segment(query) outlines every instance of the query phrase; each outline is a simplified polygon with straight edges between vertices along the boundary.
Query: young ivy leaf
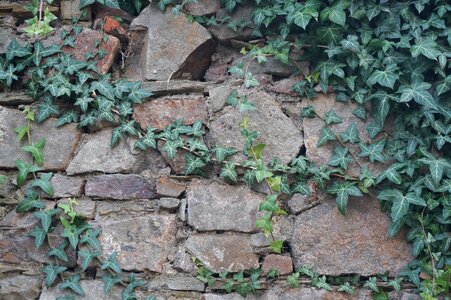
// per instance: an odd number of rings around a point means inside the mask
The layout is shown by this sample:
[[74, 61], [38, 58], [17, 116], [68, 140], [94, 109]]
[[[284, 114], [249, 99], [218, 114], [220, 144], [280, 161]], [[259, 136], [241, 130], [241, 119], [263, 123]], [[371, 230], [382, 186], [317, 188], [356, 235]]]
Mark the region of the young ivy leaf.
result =
[[113, 276], [109, 274], [106, 274], [102, 276], [102, 279], [104, 283], [103, 291], [105, 295], [107, 295], [115, 284], [119, 283], [121, 281], [121, 277], [119, 276]]
[[6, 59], [7, 61], [11, 61], [14, 57], [24, 57], [31, 54], [30, 48], [21, 46], [16, 40], [17, 39], [13, 39], [9, 44], [7, 48], [6, 55]]
[[373, 162], [375, 161], [384, 162], [385, 160], [383, 155], [382, 152], [385, 146], [385, 139], [381, 139], [381, 140], [375, 142], [371, 144], [367, 145], [360, 143], [359, 146], [361, 150], [360, 154], [359, 152], [359, 157], [364, 157], [368, 156], [370, 161]]
[[213, 149], [218, 163], [222, 163], [226, 158], [236, 153], [237, 151], [236, 149], [232, 148], [227, 148], [218, 146]]
[[348, 201], [348, 197], [349, 195], [354, 196], [363, 196], [363, 195], [359, 189], [354, 185], [354, 183], [349, 182], [344, 182], [338, 183], [340, 182], [335, 182], [332, 187], [327, 189], [327, 192], [332, 194], [336, 194], [336, 199], [337, 207], [342, 215], [345, 215]]
[[310, 196], [311, 194], [310, 188], [304, 178], [300, 180], [297, 180], [291, 189], [291, 193], [299, 193], [303, 195]]
[[74, 274], [68, 279], [67, 279], [58, 286], [62, 289], [69, 289], [81, 296], [84, 296], [85, 294], [82, 288], [79, 283], [80, 279], [80, 274]]
[[43, 228], [45, 232], [48, 232], [50, 228], [52, 221], [52, 219], [53, 215], [54, 215], [60, 211], [57, 209], [51, 209], [53, 210], [45, 211], [41, 210], [34, 213], [32, 214], [41, 221], [42, 228]]
[[50, 264], [52, 265], [48, 265], [43, 268], [43, 272], [46, 274], [45, 283], [47, 288], [48, 288], [53, 284], [57, 277], [57, 275], [67, 270], [67, 268], [63, 266], [61, 266]]
[[328, 279], [324, 275], [320, 277], [316, 277], [312, 279], [312, 285], [317, 288], [322, 289], [329, 291], [333, 290], [332, 289], [332, 287], [328, 284], [326, 280]]
[[232, 106], [233, 108], [237, 108], [239, 103], [238, 97], [238, 93], [237, 90], [233, 90], [230, 94], [226, 99], [226, 104], [228, 104]]
[[270, 235], [273, 230], [271, 218], [272, 217], [272, 213], [267, 213], [261, 218], [257, 219], [256, 223], [256, 227], [262, 229], [264, 235], [267, 237]]
[[63, 261], [67, 262], [68, 260], [67, 253], [66, 255], [65, 248], [68, 244], [67, 242], [63, 242], [56, 248], [51, 248], [51, 249], [47, 254], [48, 257], [54, 256]]
[[335, 147], [334, 149], [334, 153], [330, 160], [329, 160], [327, 164], [331, 166], [339, 166], [346, 170], [349, 162], [352, 162], [352, 159], [348, 156], [348, 152], [349, 152], [347, 148], [339, 147]]
[[44, 156], [43, 149], [45, 145], [45, 139], [43, 138], [39, 140], [37, 144], [33, 143], [29, 145], [22, 147], [22, 151], [23, 150], [30, 153], [36, 162], [41, 167], [44, 161]]
[[283, 244], [283, 240], [273, 240], [275, 241], [270, 241], [270, 245], [269, 245], [272, 251], [276, 253], [280, 253], [282, 252]]
[[38, 111], [36, 117], [36, 123], [40, 123], [49, 118], [50, 116], [59, 114], [59, 112], [57, 108], [52, 102], [51, 98], [46, 96], [45, 100], [38, 105]]
[[337, 115], [333, 109], [331, 109], [325, 113], [324, 117], [324, 121], [325, 121], [327, 125], [340, 123], [342, 122], [342, 118], [338, 115]]
[[334, 133], [330, 128], [326, 127], [324, 127], [321, 132], [320, 138], [318, 140], [316, 146], [318, 147], [324, 144], [328, 141], [336, 140], [336, 137]]
[[35, 238], [35, 246], [38, 250], [40, 247], [43, 243], [47, 235], [47, 232], [42, 228], [38, 226], [35, 226], [31, 232], [30, 231], [29, 236], [31, 236]]
[[35, 179], [32, 181], [31, 182], [31, 187], [38, 187], [50, 196], [53, 196], [54, 192], [54, 190], [50, 180], [53, 175], [52, 171], [48, 173], [41, 173], [39, 179]]
[[82, 271], [85, 271], [89, 266], [93, 259], [100, 256], [101, 254], [100, 250], [96, 249], [83, 249], [78, 251], [78, 255], [83, 258], [81, 266], [82, 266]]
[[193, 174], [200, 169], [206, 165], [206, 163], [199, 157], [192, 155], [194, 154], [188, 153], [187, 153], [185, 157], [186, 166], [185, 167], [185, 175], [188, 175]]
[[156, 130], [148, 126], [146, 134], [142, 138], [135, 142], [134, 147], [137, 149], [144, 151], [151, 147], [151, 148], [156, 149], [157, 145], [154, 130]]
[[40, 170], [40, 168], [34, 165], [27, 164], [24, 162], [20, 160], [16, 160], [16, 166], [18, 170], [17, 179], [17, 184], [19, 187], [23, 186], [29, 173], [31, 173], [36, 172]]
[[349, 142], [353, 144], [360, 142], [359, 134], [358, 131], [357, 126], [355, 122], [353, 122], [353, 123], [349, 125], [345, 132], [340, 133], [340, 136], [343, 142]]
[[110, 270], [115, 272], [116, 273], [121, 273], [122, 271], [117, 261], [117, 252], [113, 251], [111, 254], [108, 258], [108, 259], [102, 262], [101, 269], [103, 270], [110, 269]]
[[88, 229], [85, 234], [81, 236], [80, 243], [81, 244], [87, 244], [94, 248], [94, 249], [99, 250], [101, 249], [101, 246], [99, 241], [97, 238], [101, 231], [99, 227], [98, 229], [97, 229], [93, 231], [92, 229]]
[[238, 174], [236, 172], [235, 168], [235, 164], [232, 162], [227, 162], [224, 166], [221, 171], [220, 176], [221, 177], [231, 182], [236, 182], [238, 178]]

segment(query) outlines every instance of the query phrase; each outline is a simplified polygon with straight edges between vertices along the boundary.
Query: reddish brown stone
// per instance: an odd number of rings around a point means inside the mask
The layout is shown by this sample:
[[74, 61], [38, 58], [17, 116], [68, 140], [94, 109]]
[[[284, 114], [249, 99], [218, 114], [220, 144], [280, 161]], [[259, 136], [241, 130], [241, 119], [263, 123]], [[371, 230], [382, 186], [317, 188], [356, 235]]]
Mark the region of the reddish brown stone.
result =
[[297, 77], [293, 77], [291, 78], [283, 79], [274, 83], [273, 85], [268, 85], [268, 90], [277, 93], [284, 94], [292, 96], [297, 96], [298, 94], [292, 90], [293, 85], [297, 82], [301, 80], [302, 78]]
[[186, 187], [185, 183], [178, 182], [167, 177], [160, 177], [157, 183], [157, 192], [158, 194], [163, 196], [178, 197], [185, 191]]
[[129, 39], [129, 38], [126, 31], [118, 21], [111, 17], [108, 16], [104, 18], [103, 30], [106, 33], [116, 37], [122, 41], [125, 41]]
[[278, 255], [271, 254], [267, 256], [266, 255], [262, 268], [265, 274], [266, 273], [273, 269], [274, 269], [278, 270], [280, 275], [282, 275], [289, 274], [293, 272], [293, 267], [292, 260], [290, 256]]
[[165, 143], [165, 142], [161, 140], [157, 142], [157, 149], [158, 149], [165, 160], [174, 172], [174, 173], [179, 174], [184, 174], [185, 172], [186, 161], [185, 160], [185, 155], [189, 152], [183, 149], [178, 149], [177, 153], [174, 159], [170, 159], [167, 154], [163, 151], [163, 147]]
[[111, 35], [107, 35], [108, 39], [105, 41], [103, 41], [104, 33], [86, 28], [78, 35], [76, 39], [74, 48], [67, 46], [63, 47], [63, 53], [70, 54], [74, 57], [72, 58], [83, 61], [86, 61], [86, 53], [95, 51], [96, 47], [95, 48], [96, 42], [101, 41], [99, 48], [107, 53], [103, 58], [96, 56], [97, 66], [98, 72], [102, 74], [106, 74], [112, 66], [115, 57], [119, 49], [120, 45], [119, 39]]
[[85, 187], [85, 192], [86, 196], [96, 198], [119, 199], [119, 200], [132, 199], [151, 199], [156, 197], [155, 186], [155, 182], [151, 182], [142, 176], [134, 175], [112, 174], [110, 175], [103, 175], [95, 176], [89, 179], [88, 180]]
[[206, 102], [203, 96], [199, 95], [195, 96], [162, 97], [151, 101], [146, 102], [135, 107], [134, 114], [134, 118], [141, 126], [143, 128], [150, 126], [159, 129], [163, 129], [178, 119], [183, 118], [183, 123], [186, 125], [190, 125], [199, 120], [206, 122], [207, 118], [207, 111]]

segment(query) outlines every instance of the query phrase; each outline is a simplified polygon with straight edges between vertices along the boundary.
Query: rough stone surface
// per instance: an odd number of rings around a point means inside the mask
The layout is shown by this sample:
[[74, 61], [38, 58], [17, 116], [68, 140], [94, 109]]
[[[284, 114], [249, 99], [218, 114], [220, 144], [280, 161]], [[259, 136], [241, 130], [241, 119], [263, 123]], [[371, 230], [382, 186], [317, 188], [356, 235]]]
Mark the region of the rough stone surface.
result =
[[[297, 156], [303, 143], [303, 137], [301, 132], [295, 125], [280, 109], [274, 97], [264, 92], [254, 90], [247, 95], [250, 102], [254, 103], [256, 108], [249, 116], [249, 126], [250, 130], [256, 130], [260, 132], [260, 136], [255, 143], [265, 143], [266, 145], [262, 156], [263, 160], [269, 161], [274, 157], [279, 157], [283, 162], [287, 163]], [[226, 107], [220, 116], [211, 121], [210, 130], [208, 137], [211, 145], [219, 145], [229, 147], [234, 147], [241, 150], [245, 143], [240, 133], [239, 124], [242, 117], [239, 112], [230, 107]], [[245, 161], [245, 157], [241, 154], [236, 154], [235, 156], [241, 155], [241, 159]]]
[[341, 215], [336, 207], [335, 201], [327, 201], [301, 214], [296, 217], [291, 245], [295, 268], [308, 265], [313, 267], [318, 274], [335, 275], [356, 273], [365, 276], [383, 273], [389, 271], [391, 276], [396, 276], [407, 263], [412, 260], [411, 247], [407, 244], [403, 232], [393, 238], [389, 238], [387, 232], [390, 221], [388, 216], [380, 210], [379, 203], [376, 199], [351, 197], [349, 201], [345, 217]]
[[266, 273], [273, 269], [277, 269], [278, 270], [280, 275], [282, 275], [289, 274], [293, 272], [293, 267], [292, 260], [290, 256], [278, 255], [270, 254], [265, 257], [262, 267], [262, 268], [265, 274]]
[[185, 4], [185, 8], [189, 13], [190, 14], [196, 16], [202, 16], [215, 14], [220, 8], [220, 1], [218, 0], [200, 0], [195, 2], [191, 2], [186, 5]]
[[171, 210], [177, 209], [180, 203], [180, 200], [176, 198], [171, 198], [165, 197], [159, 199], [158, 204], [160, 208]]
[[149, 213], [157, 211], [158, 206], [157, 204], [157, 200], [139, 199], [141, 200], [119, 201], [111, 201], [107, 200], [103, 201], [96, 201], [96, 215], [104, 217], [111, 217], [128, 215], [133, 214], [142, 214]]
[[1, 93], [0, 94], [0, 105], [12, 105], [29, 104], [34, 102], [35, 101], [31, 96], [24, 92], [19, 92], [13, 91], [15, 92]]
[[255, 296], [251, 294], [246, 297], [243, 297], [237, 293], [225, 294], [209, 294], [211, 293], [207, 294], [202, 295], [202, 296], [201, 300], [245, 300], [243, 299], [250, 300], [255, 300], [256, 298]]
[[[81, 280], [80, 283], [81, 288], [86, 292], [84, 297], [77, 296], [77, 299], [86, 300], [92, 300], [96, 299], [103, 300], [121, 300], [121, 287], [117, 286], [113, 286], [112, 290], [111, 290], [106, 297], [103, 292], [103, 288], [104, 284], [102, 280]], [[57, 298], [68, 294], [67, 290], [59, 289], [57, 284], [50, 289], [44, 288], [40, 296], [39, 300], [53, 300]]]
[[216, 112], [222, 110], [226, 103], [227, 98], [233, 90], [233, 86], [230, 84], [223, 84], [225, 85], [214, 86], [216, 87], [210, 89], [209, 92], [209, 99], [208, 103], [211, 108], [211, 111]]
[[151, 91], [155, 96], [167, 95], [182, 94], [197, 93], [204, 94], [208, 93], [209, 89], [215, 85], [211, 84], [213, 83], [188, 80], [171, 80], [169, 81], [166, 80], [162, 81], [149, 81], [143, 82], [142, 87]]
[[292, 90], [293, 85], [302, 79], [303, 78], [297, 77], [290, 77], [292, 78], [288, 78], [280, 80], [276, 82], [272, 85], [268, 85], [267, 88], [269, 91], [281, 94], [284, 94], [292, 96], [297, 96], [298, 94]]
[[[331, 94], [318, 94], [318, 96], [311, 101], [307, 100], [301, 102], [302, 106], [312, 105], [319, 116], [324, 117], [325, 113], [331, 109], [344, 120], [341, 123], [332, 125], [331, 129], [336, 133], [344, 132], [354, 121], [358, 129], [360, 139], [362, 143], [367, 143], [369, 139], [366, 127], [371, 121], [369, 117], [365, 122], [351, 113], [356, 107], [356, 103], [335, 102], [335, 96]], [[334, 145], [330, 143], [317, 147], [316, 145], [321, 135], [321, 130], [325, 125], [323, 121], [318, 118], [304, 118], [303, 123], [306, 152], [306, 156], [317, 165], [324, 165], [329, 161], [333, 153]], [[356, 162], [352, 161], [349, 165], [347, 171], [349, 175], [359, 177], [360, 169]], [[360, 150], [357, 145], [351, 145], [348, 143], [350, 150], [359, 154]], [[372, 169], [377, 170], [383, 165], [379, 163], [376, 163], [371, 166]]]
[[72, 175], [90, 172], [119, 173], [117, 172], [128, 173], [137, 172], [145, 168], [149, 168], [155, 172], [167, 166], [162, 157], [155, 151], [151, 149], [145, 152], [138, 152], [136, 155], [131, 149], [133, 142], [122, 142], [113, 149], [110, 146], [111, 133], [112, 129], [106, 129], [94, 134], [84, 136], [77, 153], [67, 168], [67, 174]]
[[[170, 9], [163, 12], [153, 3], [146, 8], [141, 13], [131, 24], [131, 29], [137, 32], [142, 32], [135, 37], [141, 40], [135, 43], [142, 44], [144, 38], [144, 47], [133, 47], [135, 52], [131, 57], [127, 59], [126, 75], [134, 79], [145, 80], [168, 80], [172, 78], [189, 77], [192, 79], [197, 80], [202, 78], [210, 61], [210, 57], [214, 50], [214, 43], [211, 38], [211, 36], [205, 28], [196, 22], [189, 22], [185, 14], [182, 12], [178, 15], [173, 14]], [[131, 42], [133, 46], [134, 35]]]
[[[36, 142], [45, 137], [46, 141], [44, 150], [45, 156], [44, 164], [42, 170], [65, 170], [70, 161], [80, 138], [80, 134], [75, 124], [69, 124], [56, 129], [55, 124], [57, 119], [51, 118], [39, 125], [33, 126], [31, 131], [32, 141]], [[22, 144], [18, 145], [15, 129], [26, 125], [26, 121], [23, 115], [20, 111], [3, 107], [0, 106], [0, 168], [15, 168], [15, 161], [19, 159], [26, 162], [31, 163], [30, 155], [21, 150]]]
[[151, 199], [156, 197], [155, 183], [154, 181], [150, 181], [144, 177], [133, 174], [111, 174], [109, 175], [100, 175], [89, 178], [85, 187], [85, 192], [86, 196], [99, 199], [116, 199], [120, 200], [135, 199]]
[[110, 35], [106, 35], [107, 39], [106, 41], [102, 40], [106, 33], [85, 28], [77, 37], [75, 41], [75, 47], [64, 46], [62, 50], [64, 53], [71, 54], [73, 58], [82, 61], [86, 61], [86, 52], [92, 52], [95, 47], [95, 42], [100, 41], [99, 49], [104, 50], [106, 54], [102, 59], [97, 55], [95, 59], [97, 62], [97, 68], [98, 72], [102, 74], [106, 74], [110, 69], [113, 64], [115, 56], [118, 52], [120, 45], [119, 39], [115, 37]]
[[186, 163], [185, 157], [188, 152], [188, 151], [179, 148], [177, 151], [176, 155], [173, 159], [169, 158], [167, 154], [165, 153], [163, 149], [165, 142], [160, 140], [157, 143], [157, 148], [160, 152], [171, 169], [175, 174], [183, 174], [185, 173], [185, 169]]
[[39, 278], [37, 277], [21, 275], [15, 275], [11, 276], [3, 276], [0, 280], [0, 299], [5, 300], [22, 300], [35, 299], [39, 297], [41, 283]]
[[298, 214], [307, 209], [318, 203], [319, 198], [317, 185], [312, 181], [309, 181], [308, 183], [310, 191], [311, 191], [311, 195], [308, 196], [297, 193], [293, 195], [289, 201], [287, 203], [291, 213], [294, 214]]
[[194, 95], [190, 96], [184, 96], [164, 97], [143, 103], [135, 107], [133, 118], [140, 124], [142, 128], [146, 128], [150, 126], [157, 129], [163, 129], [178, 119], [183, 118], [185, 125], [189, 125], [199, 120], [206, 122], [207, 118], [207, 109], [204, 97], [200, 95]]
[[184, 192], [186, 188], [186, 184], [181, 182], [176, 181], [168, 177], [163, 176], [158, 179], [157, 184], [157, 193], [162, 196], [177, 197], [178, 197]]
[[259, 266], [258, 261], [258, 257], [253, 253], [249, 239], [249, 235], [243, 234], [197, 234], [189, 237], [185, 245], [189, 252], [200, 260], [205, 267], [216, 273], [223, 271], [233, 272], [237, 272], [244, 269], [256, 268]]
[[83, 189], [84, 179], [79, 177], [75, 177], [65, 176], [61, 174], [55, 174], [51, 179], [51, 183], [54, 189], [54, 193], [53, 198], [77, 197], [81, 197]]
[[[231, 39], [240, 40], [248, 40], [252, 37], [252, 33], [253, 29], [248, 27], [244, 29], [239, 28], [236, 32], [226, 26], [217, 25], [213, 25], [208, 27], [208, 29], [211, 33], [220, 43], [229, 44]], [[252, 23], [252, 7], [248, 6], [238, 6], [232, 14], [227, 13], [225, 9], [218, 10], [217, 17], [219, 19], [225, 16], [230, 16], [229, 22], [234, 22], [238, 23], [244, 21], [244, 22], [249, 21]]]
[[[89, 220], [94, 219], [95, 216], [96, 202], [88, 198], [78, 198], [76, 199], [77, 205], [75, 205], [74, 210], [79, 217], [85, 218]], [[69, 198], [64, 198], [66, 199], [62, 199], [57, 203], [61, 203], [68, 204], [69, 202]]]
[[102, 229], [100, 240], [103, 246], [104, 253], [108, 255], [115, 251], [118, 253], [118, 261], [122, 268], [129, 271], [133, 270], [142, 271], [146, 270], [161, 273], [163, 269], [163, 265], [167, 260], [169, 250], [175, 245], [176, 223], [175, 215], [150, 214], [145, 216], [114, 218], [101, 218], [97, 220]]
[[107, 16], [102, 20], [104, 21], [103, 28], [104, 32], [111, 35], [116, 37], [121, 41], [125, 42], [128, 41], [129, 37], [126, 31], [118, 21], [113, 18], [109, 16]]
[[300, 300], [298, 299], [307, 300], [369, 300], [372, 298], [368, 298], [368, 292], [364, 290], [358, 291], [358, 295], [349, 295], [341, 292], [333, 291], [329, 291], [322, 289], [303, 287], [291, 289], [292, 288], [286, 288], [284, 289], [278, 286], [276, 286], [266, 291], [259, 299], [264, 300]]
[[250, 72], [253, 74], [260, 74], [264, 73], [267, 74], [271, 74], [280, 77], [288, 77], [296, 72], [296, 68], [293, 66], [285, 64], [276, 59], [272, 57], [267, 57], [267, 62], [259, 63], [248, 54], [242, 60], [245, 65], [249, 65], [248, 70]]
[[170, 276], [162, 276], [151, 279], [147, 286], [147, 289], [157, 291], [164, 290], [187, 291], [196, 291], [203, 292], [205, 289], [205, 284], [193, 276], [185, 275], [175, 275]]
[[183, 250], [179, 250], [181, 251], [178, 251], [173, 260], [173, 267], [177, 270], [193, 275], [197, 275], [197, 270], [195, 265], [194, 265], [190, 256], [190, 255]]
[[247, 232], [251, 232], [255, 230], [255, 226], [259, 203], [263, 200], [260, 196], [252, 192], [246, 187], [236, 187], [216, 182], [197, 181], [192, 181], [187, 190], [188, 212], [188, 224], [192, 226], [199, 231], [228, 230]]

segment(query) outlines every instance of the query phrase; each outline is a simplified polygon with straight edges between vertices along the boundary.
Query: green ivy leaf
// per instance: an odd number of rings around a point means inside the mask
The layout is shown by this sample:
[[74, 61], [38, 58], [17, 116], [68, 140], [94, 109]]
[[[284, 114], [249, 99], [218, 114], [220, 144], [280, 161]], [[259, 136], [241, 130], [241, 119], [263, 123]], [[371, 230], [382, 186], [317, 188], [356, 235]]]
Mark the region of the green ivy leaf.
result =
[[35, 226], [31, 232], [30, 231], [29, 236], [31, 236], [35, 238], [35, 246], [38, 250], [40, 247], [43, 243], [44, 242], [47, 235], [47, 232], [42, 228], [38, 226]]
[[115, 98], [114, 93], [114, 89], [112, 85], [106, 80], [102, 80], [100, 81], [93, 81], [91, 84], [91, 89], [94, 90], [98, 91], [100, 94], [104, 96], [108, 99], [114, 101]]
[[272, 215], [271, 213], [267, 213], [261, 218], [257, 219], [256, 223], [256, 227], [261, 229], [266, 237], [268, 237], [271, 233], [273, 229], [271, 219]]
[[89, 266], [93, 259], [100, 256], [102, 254], [100, 250], [98, 249], [83, 249], [78, 251], [78, 256], [83, 258], [82, 262], [81, 267], [82, 265], [82, 271], [85, 271]]
[[331, 166], [339, 166], [346, 170], [349, 162], [352, 162], [352, 158], [348, 157], [348, 152], [349, 152], [347, 148], [339, 147], [335, 147], [334, 149], [334, 153], [330, 160], [329, 160], [327, 164]]
[[270, 245], [269, 245], [272, 251], [276, 253], [282, 253], [283, 244], [283, 240], [273, 240], [275, 241], [270, 241]]
[[360, 105], [358, 106], [354, 109], [352, 113], [356, 116], [362, 120], [365, 120], [366, 118], [366, 108], [365, 110], [364, 106]]
[[257, 182], [261, 182], [262, 181], [266, 178], [273, 176], [273, 173], [263, 164], [261, 160], [258, 160], [257, 166], [256, 170], [255, 175]]
[[66, 124], [74, 123], [78, 121], [79, 115], [74, 111], [70, 110], [63, 114], [64, 115], [60, 117], [55, 125], [56, 127], [60, 127]]
[[46, 97], [45, 100], [38, 105], [38, 111], [36, 117], [36, 123], [40, 123], [49, 118], [50, 116], [59, 114], [59, 112], [57, 108], [52, 102], [51, 97]]
[[104, 270], [108, 269], [112, 271], [117, 273], [121, 273], [122, 271], [117, 261], [117, 254], [114, 250], [109, 256], [108, 259], [102, 262], [101, 269]]
[[327, 125], [333, 124], [337, 124], [342, 122], [343, 119], [338, 115], [337, 115], [333, 109], [331, 109], [325, 113], [324, 118], [325, 121]]
[[79, 283], [80, 279], [80, 274], [74, 274], [68, 279], [67, 279], [58, 286], [62, 289], [69, 289], [76, 293], [77, 294], [84, 297], [86, 295], [85, 294], [82, 288]]
[[48, 257], [54, 256], [59, 259], [63, 261], [67, 262], [68, 260], [67, 254], [65, 252], [65, 248], [68, 244], [67, 242], [63, 242], [56, 248], [51, 248], [49, 252], [47, 254]]
[[416, 82], [409, 86], [402, 86], [398, 92], [402, 93], [400, 100], [402, 102], [407, 102], [413, 99], [415, 101], [420, 104], [429, 108], [437, 109], [437, 104], [435, 100], [429, 92], [431, 84], [424, 82]]
[[395, 72], [399, 69], [394, 65], [389, 65], [383, 70], [376, 70], [369, 76], [367, 80], [367, 85], [372, 86], [377, 83], [381, 85], [382, 86], [394, 89], [394, 85], [395, 83], [399, 78], [399, 76], [397, 72]]
[[44, 156], [43, 149], [45, 145], [45, 140], [46, 139], [42, 138], [35, 144], [33, 143], [29, 145], [22, 147], [22, 150], [30, 153], [36, 162], [39, 166], [42, 166], [44, 161]]
[[370, 161], [372, 162], [376, 161], [383, 162], [385, 161], [382, 151], [384, 150], [385, 144], [385, 139], [381, 139], [381, 140], [375, 142], [371, 144], [367, 145], [360, 143], [359, 146], [361, 150], [360, 154], [359, 152], [359, 157], [364, 157], [368, 156]]
[[332, 287], [327, 283], [327, 279], [326, 276], [322, 275], [324, 276], [313, 278], [312, 281], [312, 285], [317, 288], [322, 289], [329, 291], [332, 291]]
[[27, 164], [24, 162], [20, 160], [16, 160], [16, 166], [18, 170], [17, 179], [17, 185], [21, 188], [24, 184], [29, 173], [31, 173], [39, 171], [41, 169], [38, 167], [33, 165]]
[[219, 176], [231, 182], [237, 182], [238, 176], [235, 169], [235, 164], [232, 162], [227, 162], [223, 167]]
[[30, 47], [24, 47], [19, 44], [16, 39], [13, 39], [9, 44], [6, 53], [6, 60], [8, 61], [12, 61], [14, 57], [18, 57], [20, 58], [25, 57], [32, 54], [29, 48]]
[[185, 169], [185, 175], [188, 175], [193, 174], [197, 171], [205, 166], [207, 164], [199, 157], [195, 156], [190, 153], [187, 153], [185, 157], [186, 166]]
[[213, 150], [214, 152], [218, 163], [222, 163], [226, 158], [236, 153], [237, 151], [237, 150], [233, 148], [229, 148], [218, 146], [216, 146]]
[[94, 230], [90, 229], [87, 230], [84, 235], [82, 235], [80, 240], [80, 244], [86, 244], [90, 245], [93, 249], [100, 250], [101, 248], [101, 246], [99, 241], [97, 238], [101, 231], [99, 227], [98, 229]]
[[353, 122], [353, 123], [349, 125], [345, 132], [340, 133], [340, 136], [343, 142], [349, 142], [353, 144], [360, 142], [359, 134], [358, 131], [357, 126], [355, 122]]
[[415, 44], [411, 47], [410, 52], [411, 50], [412, 57], [416, 57], [420, 55], [421, 54], [428, 58], [433, 60], [437, 60], [438, 55], [442, 53], [437, 49], [437, 44], [432, 37], [424, 37], [426, 38], [421, 37], [421, 38], [417, 40]]
[[106, 274], [102, 276], [102, 279], [104, 283], [103, 291], [105, 295], [107, 295], [115, 284], [117, 284], [121, 282], [121, 278], [118, 276], [113, 276], [109, 274]]
[[344, 182], [338, 183], [340, 182], [335, 182], [332, 187], [328, 188], [327, 192], [332, 194], [336, 194], [336, 199], [337, 207], [342, 215], [345, 215], [348, 201], [348, 197], [349, 195], [354, 196], [363, 196], [363, 195], [359, 189], [354, 185], [354, 183], [349, 182]]
[[303, 195], [310, 196], [311, 194], [311, 192], [308, 183], [304, 180], [297, 180], [294, 185], [291, 189], [291, 193], [299, 193]]
[[133, 84], [128, 95], [128, 100], [129, 100], [133, 103], [137, 104], [142, 103], [143, 99], [145, 99], [150, 97], [153, 95], [150, 91], [141, 88], [141, 83], [139, 82], [137, 82]]
[[134, 147], [143, 151], [144, 151], [151, 147], [151, 148], [156, 149], [157, 145], [156, 141], [155, 132], [154, 134], [155, 129], [148, 127], [145, 135], [135, 143]]
[[335, 134], [334, 133], [330, 128], [326, 127], [324, 127], [321, 132], [321, 134], [317, 142], [316, 146], [318, 147], [324, 144], [328, 141], [336, 140]]
[[377, 284], [377, 278], [375, 277], [369, 277], [369, 279], [364, 283], [363, 287], [364, 287], [373, 291], [377, 293], [378, 291], [379, 293], [379, 288]]
[[32, 214], [41, 221], [41, 223], [43, 230], [47, 233], [49, 230], [53, 219], [51, 218], [60, 210], [56, 209], [54, 209], [47, 211], [41, 210], [34, 213]]
[[451, 167], [451, 163], [446, 160], [446, 159], [442, 158], [438, 159], [432, 158], [424, 158], [420, 159], [420, 161], [428, 165], [429, 165], [429, 170], [433, 180], [437, 186], [440, 182], [443, 176], [444, 170], [448, 169], [448, 171]]
[[42, 270], [46, 275], [45, 282], [47, 288], [49, 288], [54, 282], [59, 274], [67, 270], [67, 268], [65, 267], [51, 264], [44, 267]]

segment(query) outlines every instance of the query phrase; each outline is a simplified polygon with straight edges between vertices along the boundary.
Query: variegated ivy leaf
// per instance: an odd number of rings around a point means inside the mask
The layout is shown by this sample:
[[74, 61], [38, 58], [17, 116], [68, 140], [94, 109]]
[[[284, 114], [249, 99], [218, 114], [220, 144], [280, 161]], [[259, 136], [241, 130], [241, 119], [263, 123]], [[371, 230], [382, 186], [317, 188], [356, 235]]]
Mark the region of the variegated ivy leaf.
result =
[[349, 196], [363, 196], [363, 195], [359, 189], [354, 185], [354, 183], [344, 181], [346, 182], [336, 182], [329, 188], [327, 190], [328, 193], [331, 193], [336, 195], [336, 201], [337, 207], [342, 215], [345, 215]]
[[231, 182], [237, 182], [238, 176], [238, 175], [235, 169], [235, 164], [232, 162], [227, 162], [223, 167], [219, 176]]
[[185, 175], [188, 175], [196, 173], [199, 169], [200, 169], [207, 165], [206, 164], [202, 159], [202, 158], [192, 155], [194, 154], [188, 153], [187, 153], [185, 157], [186, 166], [185, 167]]
[[349, 142], [353, 144], [360, 142], [359, 134], [357, 126], [355, 122], [354, 122], [348, 126], [347, 130], [339, 134], [343, 142]]
[[58, 286], [62, 289], [69, 289], [81, 296], [85, 296], [85, 294], [79, 282], [80, 280], [80, 274], [73, 274], [69, 279], [63, 280], [65, 281]]
[[339, 147], [335, 147], [333, 156], [330, 159], [327, 164], [331, 166], [339, 166], [346, 170], [349, 163], [352, 162], [352, 157], [351, 159], [348, 155], [348, 151], [349, 152], [347, 148]]
[[342, 118], [338, 115], [337, 115], [333, 109], [331, 109], [325, 113], [324, 117], [324, 121], [325, 121], [327, 125], [340, 123], [342, 122]]
[[367, 145], [360, 143], [359, 146], [361, 150], [360, 154], [359, 152], [359, 157], [368, 157], [371, 162], [377, 161], [382, 162], [386, 161], [385, 160], [383, 155], [382, 152], [384, 150], [385, 144], [385, 139], [381, 139], [381, 140], [375, 142], [371, 144]]

